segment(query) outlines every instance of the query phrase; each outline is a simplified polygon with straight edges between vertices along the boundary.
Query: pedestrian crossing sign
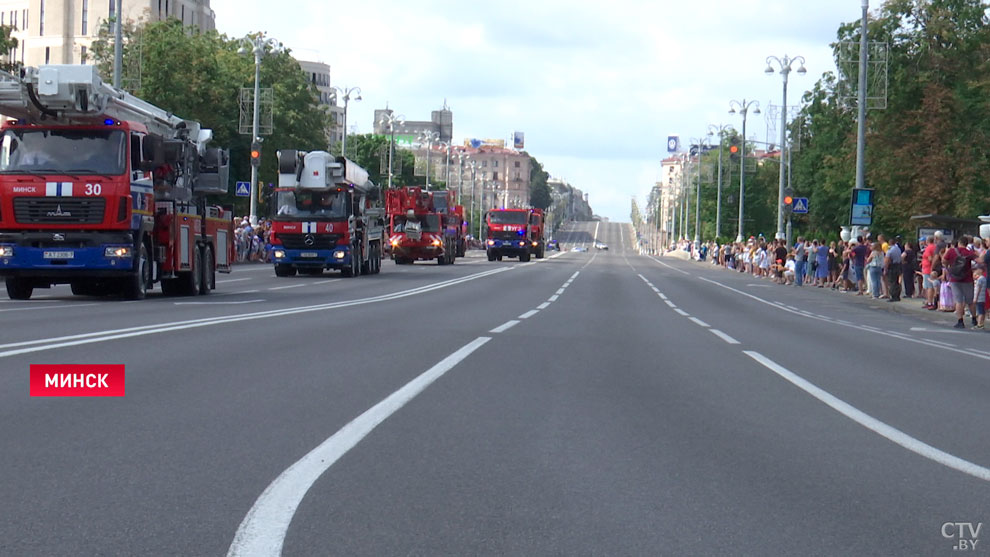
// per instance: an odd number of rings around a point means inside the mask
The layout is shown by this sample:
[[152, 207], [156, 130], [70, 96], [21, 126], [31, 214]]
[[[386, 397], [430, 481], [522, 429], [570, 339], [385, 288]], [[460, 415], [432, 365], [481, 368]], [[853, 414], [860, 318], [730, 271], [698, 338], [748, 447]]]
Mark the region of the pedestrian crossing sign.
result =
[[245, 181], [237, 181], [235, 189], [235, 195], [237, 196], [250, 197], [250, 183]]
[[793, 213], [802, 214], [808, 213], [808, 198], [798, 197], [794, 198], [792, 208]]

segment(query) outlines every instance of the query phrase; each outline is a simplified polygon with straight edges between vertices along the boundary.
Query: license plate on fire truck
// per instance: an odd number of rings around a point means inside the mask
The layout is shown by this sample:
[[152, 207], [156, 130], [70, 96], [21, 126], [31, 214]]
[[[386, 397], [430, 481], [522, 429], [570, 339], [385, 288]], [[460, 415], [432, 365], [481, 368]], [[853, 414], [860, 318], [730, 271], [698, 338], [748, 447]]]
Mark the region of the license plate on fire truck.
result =
[[72, 259], [74, 256], [74, 252], [70, 251], [43, 251], [43, 259]]
[[306, 258], [316, 258], [318, 257], [318, 253], [314, 252], [301, 252], [299, 257]]

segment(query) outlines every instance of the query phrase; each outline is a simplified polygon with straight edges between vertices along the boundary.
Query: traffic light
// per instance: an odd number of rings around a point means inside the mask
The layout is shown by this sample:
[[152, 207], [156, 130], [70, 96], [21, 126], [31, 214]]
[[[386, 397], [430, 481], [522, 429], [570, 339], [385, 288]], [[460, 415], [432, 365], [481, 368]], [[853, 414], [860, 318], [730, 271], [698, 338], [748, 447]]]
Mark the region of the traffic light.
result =
[[784, 190], [784, 194], [781, 202], [783, 207], [784, 214], [787, 215], [791, 214], [793, 210], [794, 197], [794, 193], [793, 188], [787, 187]]
[[730, 161], [734, 163], [738, 163], [741, 158], [741, 142], [739, 136], [733, 135], [730, 140], [729, 152], [730, 156]]
[[250, 157], [250, 161], [251, 165], [255, 167], [259, 167], [261, 162], [261, 144], [258, 142], [253, 142], [251, 145]]

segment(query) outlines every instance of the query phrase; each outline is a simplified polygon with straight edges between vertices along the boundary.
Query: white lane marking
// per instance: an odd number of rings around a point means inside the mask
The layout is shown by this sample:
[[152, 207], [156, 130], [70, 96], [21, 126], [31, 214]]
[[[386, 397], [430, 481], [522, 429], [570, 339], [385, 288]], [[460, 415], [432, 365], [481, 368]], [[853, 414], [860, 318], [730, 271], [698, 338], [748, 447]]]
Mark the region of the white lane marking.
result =
[[529, 262], [518, 265], [516, 266], [523, 267], [533, 265], [537, 262], [534, 261], [533, 262]]
[[331, 283], [343, 280], [338, 278], [337, 279], [333, 279], [318, 281], [311, 284], [324, 284]]
[[709, 329], [711, 332], [729, 344], [737, 345], [741, 343], [729, 335], [717, 329]]
[[861, 411], [755, 351], [742, 351], [748, 356], [848, 418], [910, 451], [948, 467], [985, 481], [990, 481], [990, 469], [973, 463], [945, 452], [921, 441]]
[[[790, 310], [758, 297], [751, 294], [703, 277], [697, 277], [701, 280], [750, 298], [758, 302], [795, 315], [841, 326], [860, 330], [860, 326], [849, 321], [824, 319], [817, 317], [804, 315], [799, 312]], [[990, 360], [990, 355], [977, 355], [955, 347], [946, 343], [940, 343], [927, 339], [903, 336], [890, 334], [882, 330], [878, 330], [874, 333], [926, 346], [930, 346], [975, 357], [986, 360]]]
[[539, 313], [539, 310], [530, 310], [519, 316], [517, 317], [520, 319], [527, 319]]
[[746, 284], [747, 287], [766, 287], [768, 288], [773, 286], [769, 284], [763, 284], [749, 283], [751, 284]]
[[665, 301], [665, 302], [668, 306], [672, 308], [676, 308], [676, 306], [672, 301], [668, 300]]
[[218, 284], [225, 284], [235, 282], [243, 281], [252, 280], [251, 278], [238, 278], [234, 279], [230, 279], [218, 280], [215, 282]]
[[969, 348], [970, 351], [973, 352], [985, 355], [990, 355], [990, 352], [980, 350], [972, 348]]
[[559, 297], [557, 294], [550, 296], [548, 299], [549, 302], [555, 302]]
[[243, 272], [247, 272], [264, 271], [273, 272], [273, 267], [271, 264], [253, 265], [242, 266], [242, 265], [235, 264], [233, 268], [238, 273]]
[[648, 258], [659, 264], [670, 269], [685, 275], [690, 275], [690, 273], [686, 271], [677, 268], [662, 262], [658, 260], [655, 257], [651, 256]]
[[577, 278], [577, 277], [580, 273], [580, 271], [575, 271], [569, 279], [569, 281], [572, 281]]
[[689, 316], [690, 314], [683, 310], [678, 308], [675, 308], [674, 311], [683, 316]]
[[304, 286], [306, 286], [306, 284], [294, 284], [292, 285], [283, 286], [277, 287], [273, 287], [266, 289], [271, 291], [288, 289], [297, 288]]
[[709, 325], [703, 321], [695, 317], [690, 317], [690, 320], [700, 326], [707, 328], [711, 326]]
[[240, 524], [227, 553], [228, 557], [243, 556], [277, 556], [281, 554], [287, 530], [299, 505], [310, 488], [331, 466], [377, 427], [446, 373], [491, 339], [490, 337], [478, 337], [441, 361], [357, 417], [285, 470], [264, 490]]
[[659, 289], [654, 286], [651, 285], [651, 289], [656, 293], [658, 294], [660, 293]]
[[228, 294], [233, 295], [254, 293], [257, 293], [261, 291], [257, 289], [254, 290], [242, 291], [241, 291], [230, 293]]
[[245, 321], [273, 318], [388, 301], [418, 295], [505, 272], [510, 271], [512, 267], [501, 267], [462, 277], [383, 295], [337, 302], [262, 311], [235, 315], [222, 316], [175, 322], [168, 322], [113, 330], [109, 330], [5, 344], [0, 344], [0, 349], [20, 347], [25, 347], [0, 352], [0, 358], [67, 347], [195, 328]]
[[501, 333], [507, 330], [521, 322], [517, 320], [511, 320], [489, 331], [491, 333]]
[[545, 302], [536, 307], [541, 310], [545, 309], [551, 305], [551, 303], [549, 302]]
[[253, 303], [260, 302], [264, 302], [264, 299], [256, 299], [254, 300], [232, 301], [221, 301], [199, 302], [174, 302], [174, 305], [235, 305]]
[[25, 307], [4, 309], [0, 309], [0, 312], [27, 311], [37, 311], [51, 309], [69, 309], [73, 308], [94, 306], [100, 304], [90, 303], [85, 304], [73, 304], [54, 306], [30, 307]]
[[557, 290], [555, 294], [558, 295], [558, 296], [563, 294], [565, 289], [563, 288], [561, 288]]
[[645, 283], [650, 284], [650, 282], [646, 277], [641, 274], [637, 274]]
[[913, 327], [909, 330], [920, 332], [945, 333], [956, 334], [965, 334], [969, 332], [969, 331], [950, 328], [945, 329], [941, 329], [920, 327]]
[[667, 296], [662, 293], [658, 293], [659, 297], [664, 300], [668, 300]]

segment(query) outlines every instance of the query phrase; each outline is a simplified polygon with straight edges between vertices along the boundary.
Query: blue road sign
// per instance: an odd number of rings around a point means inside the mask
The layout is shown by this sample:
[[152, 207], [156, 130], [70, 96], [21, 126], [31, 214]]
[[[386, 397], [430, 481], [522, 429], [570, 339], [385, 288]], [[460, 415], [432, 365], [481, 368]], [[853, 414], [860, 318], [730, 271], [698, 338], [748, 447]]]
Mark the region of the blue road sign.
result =
[[244, 181], [236, 181], [235, 196], [250, 197], [250, 182]]
[[872, 220], [874, 205], [874, 189], [853, 189], [852, 194], [852, 203], [850, 219], [850, 224], [856, 226], [872, 226]]
[[797, 197], [793, 199], [792, 208], [793, 213], [800, 214], [808, 214], [809, 203], [808, 198]]

